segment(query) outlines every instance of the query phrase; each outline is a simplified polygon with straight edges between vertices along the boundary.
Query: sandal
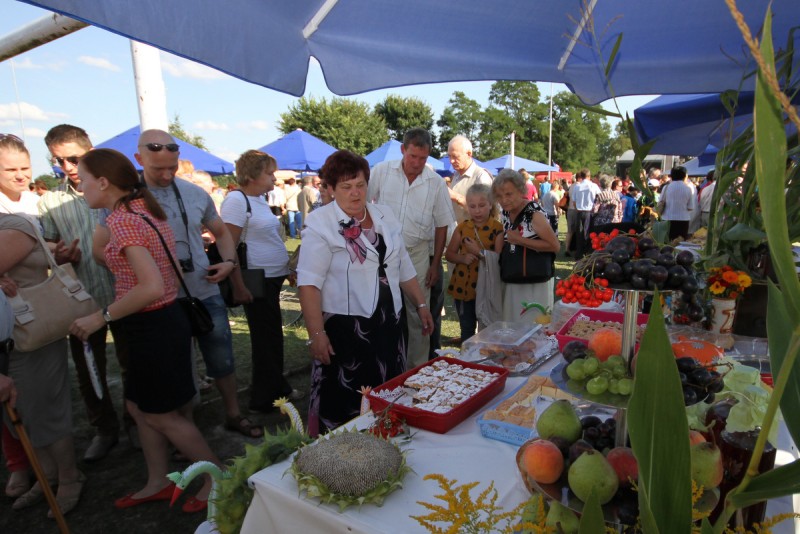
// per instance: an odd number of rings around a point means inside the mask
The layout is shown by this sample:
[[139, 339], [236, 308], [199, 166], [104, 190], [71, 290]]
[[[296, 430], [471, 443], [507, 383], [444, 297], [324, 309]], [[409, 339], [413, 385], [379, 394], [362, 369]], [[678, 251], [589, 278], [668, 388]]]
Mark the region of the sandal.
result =
[[12, 471], [5, 487], [5, 492], [6, 496], [13, 498], [19, 497], [25, 493], [31, 488], [30, 473], [26, 470]]
[[224, 426], [225, 429], [238, 432], [247, 437], [254, 438], [258, 438], [263, 436], [263, 431], [260, 427], [253, 424], [243, 415], [239, 415], [235, 417], [227, 417]]

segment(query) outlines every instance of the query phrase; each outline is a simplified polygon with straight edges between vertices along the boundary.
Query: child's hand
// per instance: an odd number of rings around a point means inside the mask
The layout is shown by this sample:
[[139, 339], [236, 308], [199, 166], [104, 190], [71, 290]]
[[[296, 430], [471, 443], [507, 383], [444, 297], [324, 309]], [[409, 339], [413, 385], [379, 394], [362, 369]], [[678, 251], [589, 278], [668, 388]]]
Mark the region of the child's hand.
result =
[[462, 244], [468, 252], [476, 256], [480, 255], [481, 249], [477, 243], [469, 237], [465, 237], [462, 241]]
[[463, 263], [466, 265], [470, 265], [474, 262], [478, 260], [479, 256], [479, 255], [474, 254], [470, 253], [465, 253], [467, 254], [463, 254]]

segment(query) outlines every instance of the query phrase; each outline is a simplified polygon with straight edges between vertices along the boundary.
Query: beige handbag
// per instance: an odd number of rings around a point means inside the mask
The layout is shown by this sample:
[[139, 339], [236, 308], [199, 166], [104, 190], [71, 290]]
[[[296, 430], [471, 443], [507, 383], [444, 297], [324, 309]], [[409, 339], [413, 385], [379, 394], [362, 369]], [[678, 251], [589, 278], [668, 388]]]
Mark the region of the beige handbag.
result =
[[30, 352], [67, 336], [69, 328], [74, 320], [97, 311], [99, 307], [78, 279], [74, 270], [70, 264], [59, 266], [33, 223], [35, 234], [50, 265], [50, 274], [46, 280], [36, 285], [18, 289], [17, 296], [8, 299], [14, 312], [15, 322], [12, 336], [17, 351]]

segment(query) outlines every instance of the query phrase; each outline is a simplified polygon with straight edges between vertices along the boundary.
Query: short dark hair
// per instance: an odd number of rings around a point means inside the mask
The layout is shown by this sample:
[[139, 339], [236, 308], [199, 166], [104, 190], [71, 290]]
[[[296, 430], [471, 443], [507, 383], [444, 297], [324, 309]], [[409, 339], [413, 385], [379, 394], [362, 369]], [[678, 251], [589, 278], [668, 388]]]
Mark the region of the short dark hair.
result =
[[685, 179], [687, 175], [687, 170], [683, 166], [679, 166], [673, 168], [670, 174], [673, 180], [677, 180], [681, 181]]
[[79, 127], [67, 124], [61, 124], [51, 128], [46, 135], [44, 141], [48, 148], [54, 145], [72, 142], [77, 144], [87, 151], [92, 148], [92, 144], [86, 131]]
[[345, 150], [338, 150], [329, 156], [320, 170], [319, 175], [322, 181], [328, 184], [331, 189], [335, 189], [339, 182], [355, 179], [359, 173], [363, 174], [366, 181], [368, 182], [370, 173], [369, 165], [366, 159], [352, 152]]
[[403, 137], [403, 144], [406, 148], [410, 145], [430, 149], [432, 146], [432, 138], [429, 131], [423, 128], [412, 128], [405, 133]]
[[581, 179], [590, 178], [591, 176], [591, 171], [587, 168], [583, 168], [578, 172], [576, 177], [577, 179]]

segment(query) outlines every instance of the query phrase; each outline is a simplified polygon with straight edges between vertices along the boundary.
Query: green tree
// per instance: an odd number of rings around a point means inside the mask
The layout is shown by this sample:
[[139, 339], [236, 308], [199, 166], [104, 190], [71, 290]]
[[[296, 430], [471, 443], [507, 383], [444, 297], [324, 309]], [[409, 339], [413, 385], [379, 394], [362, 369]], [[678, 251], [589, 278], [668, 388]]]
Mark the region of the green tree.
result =
[[484, 115], [478, 102], [468, 97], [461, 91], [455, 91], [437, 122], [439, 129], [438, 144], [440, 153], [446, 154], [449, 141], [456, 135], [462, 134], [472, 141], [474, 153], [478, 154], [480, 150], [481, 139], [480, 135], [480, 127]]
[[302, 97], [286, 112], [281, 114], [278, 129], [285, 134], [299, 128], [321, 139], [336, 148], [350, 150], [358, 154], [367, 154], [388, 140], [388, 131], [384, 119], [371, 111], [366, 103], [344, 98], [336, 97], [329, 102], [324, 98], [320, 99]]
[[540, 101], [540, 93], [535, 83], [524, 81], [497, 81], [492, 86], [489, 97], [489, 106], [485, 111], [481, 127], [479, 159], [489, 159], [501, 156], [510, 152], [509, 137], [512, 131], [516, 133], [515, 148], [515, 155], [538, 161], [546, 161], [549, 111], [547, 104]]
[[179, 139], [195, 146], [203, 150], [208, 151], [207, 147], [202, 136], [190, 134], [191, 133], [186, 132], [181, 122], [178, 114], [176, 113], [172, 121], [170, 121], [168, 128], [168, 132], [175, 138]]
[[388, 95], [383, 101], [375, 105], [374, 113], [383, 118], [387, 126], [389, 137], [401, 141], [405, 132], [410, 129], [418, 127], [426, 129], [430, 131], [433, 125], [433, 116], [431, 108], [426, 102], [414, 97], [402, 97], [398, 95]]
[[562, 92], [554, 95], [553, 112], [553, 159], [564, 169], [575, 171], [587, 166], [594, 172], [600, 170], [613, 172], [613, 165], [609, 168], [605, 159], [608, 153], [610, 140], [610, 127], [601, 115], [591, 112], [582, 106], [577, 96], [569, 92]]
[[620, 121], [614, 127], [614, 133], [610, 140], [607, 153], [605, 157], [606, 163], [613, 164], [617, 157], [621, 156], [626, 151], [631, 149], [632, 147], [630, 139], [625, 128], [624, 122]]

